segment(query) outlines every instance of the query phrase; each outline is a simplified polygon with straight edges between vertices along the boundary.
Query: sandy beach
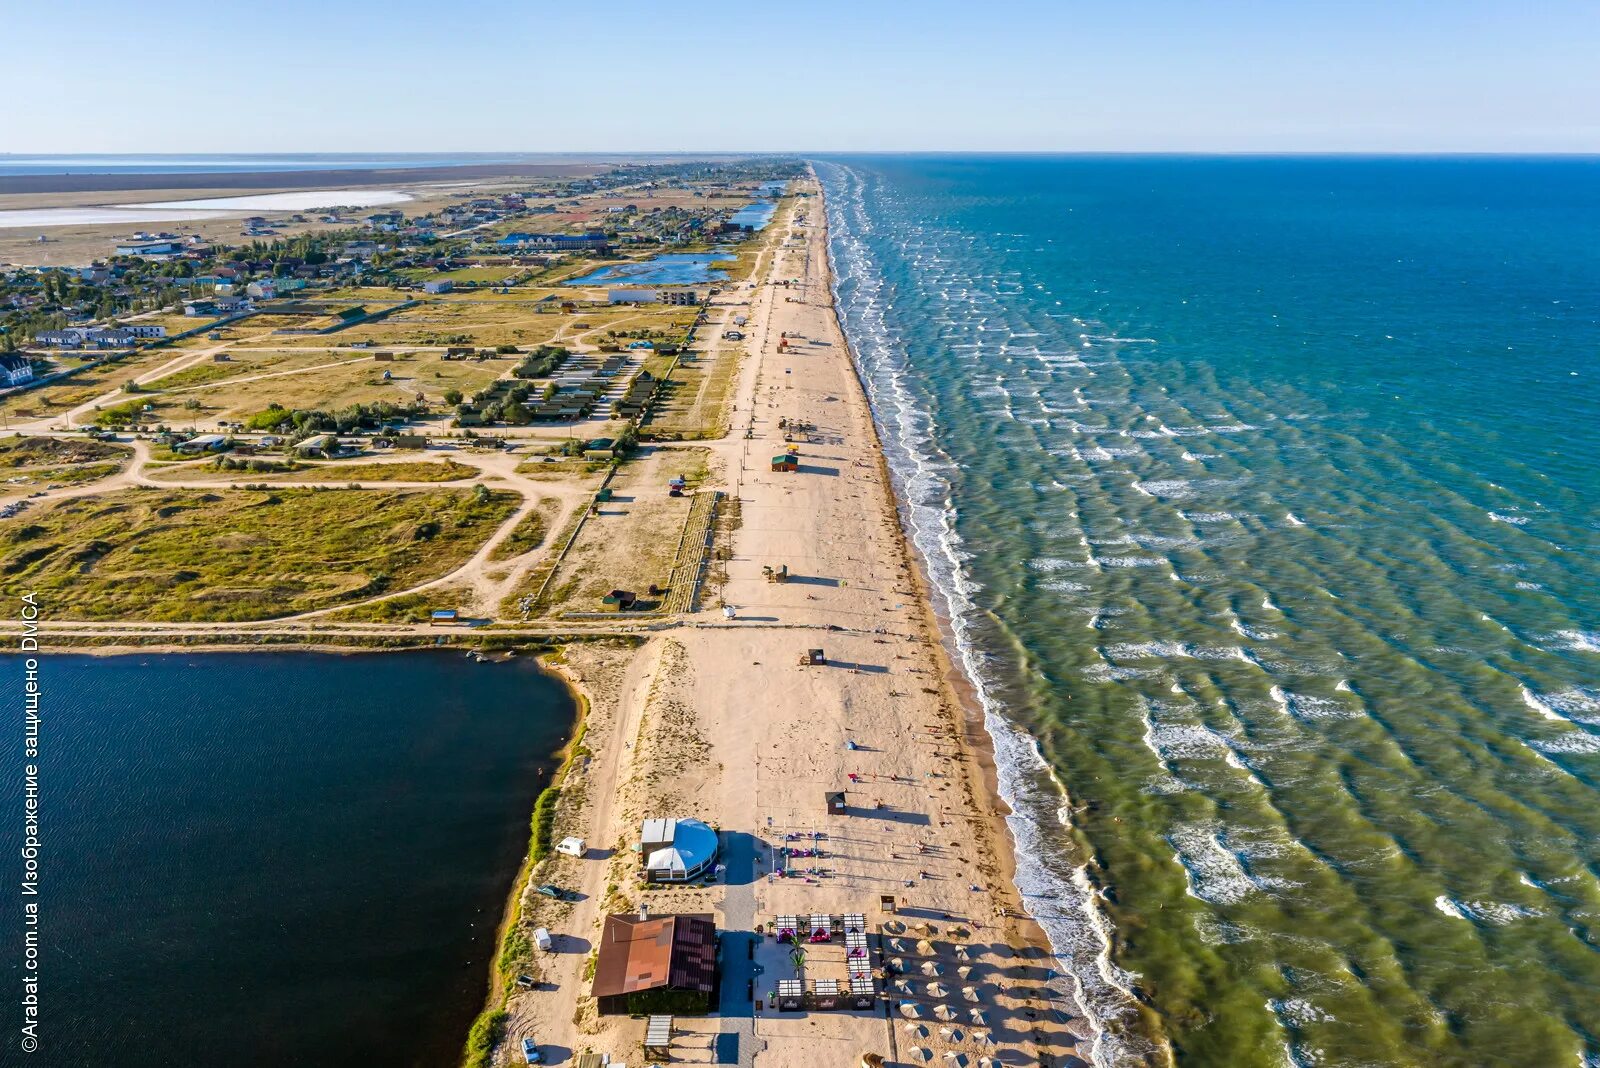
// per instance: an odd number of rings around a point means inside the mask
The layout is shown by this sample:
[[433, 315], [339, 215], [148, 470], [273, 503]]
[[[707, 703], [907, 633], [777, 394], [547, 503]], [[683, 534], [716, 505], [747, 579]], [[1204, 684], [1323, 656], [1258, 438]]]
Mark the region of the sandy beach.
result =
[[[750, 317], [752, 355], [740, 369], [732, 433], [712, 446], [714, 476], [731, 501], [732, 531], [721, 595], [733, 618], [714, 610], [632, 647], [588, 644], [569, 648], [560, 669], [590, 702], [583, 760], [574, 763], [556, 833], [584, 835], [592, 849], [587, 859], [558, 856], [541, 864], [535, 876], [579, 891], [575, 904], [529, 896], [528, 915], [553, 933], [554, 949], [541, 957], [538, 988], [513, 992], [507, 1050], [531, 1035], [558, 1064], [585, 1050], [638, 1062], [644, 1021], [594, 1014], [585, 964], [605, 914], [647, 907], [655, 914], [713, 912], [725, 936], [720, 1015], [679, 1021], [674, 1060], [768, 1065], [851, 1064], [870, 1051], [895, 1064], [939, 1060], [1056, 1066], [1078, 1062], [1069, 1004], [1044, 987], [1055, 961], [1010, 884], [1012, 846], [994, 790], [987, 735], [941, 645], [935, 618], [904, 537], [870, 413], [832, 306], [820, 188], [809, 179], [748, 286], [717, 297]], [[873, 1011], [776, 1013], [769, 999], [776, 979], [794, 974], [786, 946], [748, 933], [784, 914], [865, 914], [884, 1000]], [[708, 888], [644, 889], [637, 875], [639, 822], [649, 817], [696, 817], [719, 829], [725, 874]], [[823, 947], [809, 957], [806, 978], [843, 978], [842, 948]], [[818, 849], [822, 855], [789, 863], [815, 873], [774, 877], [775, 851], [786, 845]], [[771, 470], [784, 445], [788, 425], [799, 470]], [[846, 791], [846, 813], [827, 811], [824, 793]], [[763, 569], [785, 567], [789, 581], [770, 582]], [[822, 649], [826, 664], [801, 664], [809, 649]], [[879, 908], [882, 894], [895, 897], [894, 915]]]

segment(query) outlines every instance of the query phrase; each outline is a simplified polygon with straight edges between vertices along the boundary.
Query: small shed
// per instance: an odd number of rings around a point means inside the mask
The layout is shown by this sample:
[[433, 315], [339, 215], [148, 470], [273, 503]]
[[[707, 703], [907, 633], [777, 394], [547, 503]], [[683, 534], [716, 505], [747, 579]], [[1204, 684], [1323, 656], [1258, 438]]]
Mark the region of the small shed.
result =
[[771, 457], [771, 471], [776, 472], [798, 472], [798, 457], [793, 452]]
[[430, 625], [455, 624], [458, 620], [458, 610], [454, 609], [441, 609], [430, 612]]
[[824, 650], [820, 649], [811, 649], [802, 654], [801, 661], [802, 665], [811, 666], [818, 666], [827, 664]]
[[608, 610], [617, 611], [627, 611], [632, 609], [637, 601], [637, 595], [631, 591], [619, 589], [613, 589], [602, 599], [602, 603]]
[[890, 894], [880, 895], [880, 907], [881, 911], [892, 914], [896, 912], [896, 899], [894, 895]]
[[836, 815], [847, 815], [846, 791], [830, 791], [825, 794], [826, 809], [829, 814]]

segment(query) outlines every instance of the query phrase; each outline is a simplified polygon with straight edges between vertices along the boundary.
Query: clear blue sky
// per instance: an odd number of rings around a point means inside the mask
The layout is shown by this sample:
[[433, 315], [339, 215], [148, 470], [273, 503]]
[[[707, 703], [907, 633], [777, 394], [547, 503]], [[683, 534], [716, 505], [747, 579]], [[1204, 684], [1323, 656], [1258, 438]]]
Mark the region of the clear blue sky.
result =
[[616, 3], [478, 0], [285, 0], [275, 4], [0, 0], [0, 24], [8, 43], [0, 77], [6, 89], [0, 152], [769, 150], [1600, 151], [1600, 0], [986, 0]]

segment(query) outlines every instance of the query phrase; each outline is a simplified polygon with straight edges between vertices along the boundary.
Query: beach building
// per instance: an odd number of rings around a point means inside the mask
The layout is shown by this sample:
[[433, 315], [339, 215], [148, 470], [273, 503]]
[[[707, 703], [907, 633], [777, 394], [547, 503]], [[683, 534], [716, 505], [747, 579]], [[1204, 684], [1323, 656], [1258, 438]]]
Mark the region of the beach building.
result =
[[716, 831], [702, 821], [696, 819], [652, 818], [642, 823], [640, 850], [643, 862], [643, 874], [646, 881], [652, 883], [686, 882], [700, 877], [711, 870], [718, 856], [719, 840]]
[[33, 362], [24, 357], [14, 354], [0, 354], [0, 380], [10, 386], [17, 386], [31, 382], [34, 378]]
[[713, 917], [709, 914], [649, 916], [648, 906], [642, 906], [638, 914], [607, 915], [599, 941], [591, 991], [602, 1015], [644, 1015], [653, 1014], [702, 1015], [711, 1011], [716, 987], [717, 933]]
[[608, 289], [607, 299], [610, 304], [640, 304], [657, 303], [660, 299], [659, 291], [654, 289], [632, 288]]
[[141, 240], [137, 239], [117, 244], [115, 250], [116, 255], [137, 256], [159, 256], [170, 255], [180, 250], [176, 241], [164, 239], [155, 239]]
[[499, 244], [534, 249], [568, 251], [605, 251], [610, 243], [603, 232], [590, 232], [582, 234], [538, 233], [513, 232], [500, 239]]
[[771, 471], [776, 472], [797, 472], [799, 467], [797, 454], [789, 453], [772, 457], [771, 462]]

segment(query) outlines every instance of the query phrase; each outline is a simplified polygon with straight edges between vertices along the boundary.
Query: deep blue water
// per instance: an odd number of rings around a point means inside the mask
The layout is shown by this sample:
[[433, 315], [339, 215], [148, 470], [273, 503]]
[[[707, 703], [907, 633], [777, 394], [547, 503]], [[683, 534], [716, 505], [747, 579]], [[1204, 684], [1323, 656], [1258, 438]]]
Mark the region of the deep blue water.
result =
[[71, 1066], [105, 1061], [138, 1068], [179, 1065], [436, 1065], [456, 1063], [468, 1025], [485, 999], [496, 925], [527, 842], [531, 807], [573, 722], [574, 708], [564, 689], [528, 661], [483, 666], [444, 652], [352, 656], [287, 653], [96, 657], [43, 656], [41, 928], [44, 1020], [40, 1054], [20, 1059], [19, 901], [21, 665], [15, 657], [0, 661], [9, 715], [0, 748], [9, 875], [0, 906], [6, 994], [0, 1062]]
[[987, 704], [1022, 853], [1019, 881], [1057, 945], [1099, 1063], [1122, 1063], [1163, 1047], [1193, 1065], [1596, 1065], [1600, 1060], [1600, 160], [1471, 158], [890, 157], [823, 161], [838, 297], [908, 507], [907, 518], [951, 609], [954, 639]]

